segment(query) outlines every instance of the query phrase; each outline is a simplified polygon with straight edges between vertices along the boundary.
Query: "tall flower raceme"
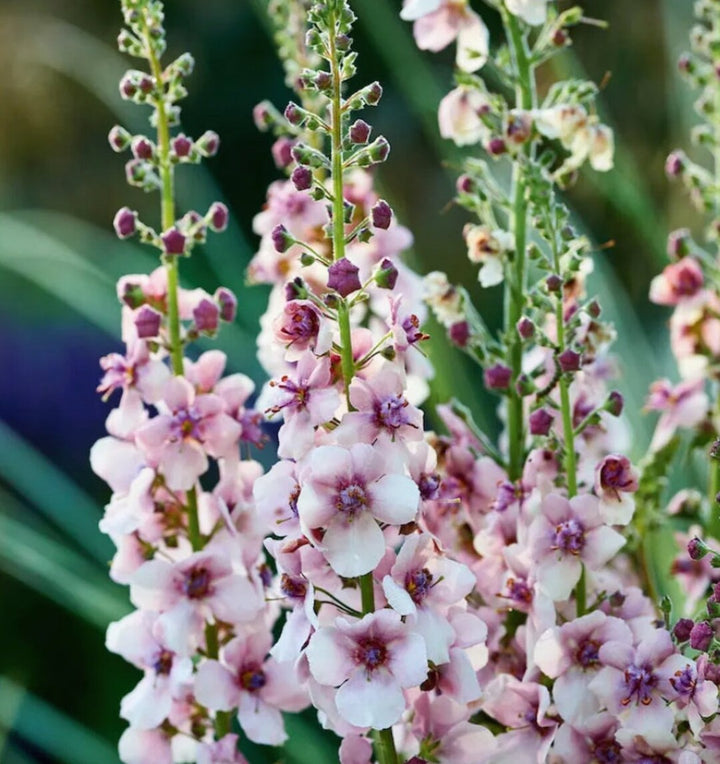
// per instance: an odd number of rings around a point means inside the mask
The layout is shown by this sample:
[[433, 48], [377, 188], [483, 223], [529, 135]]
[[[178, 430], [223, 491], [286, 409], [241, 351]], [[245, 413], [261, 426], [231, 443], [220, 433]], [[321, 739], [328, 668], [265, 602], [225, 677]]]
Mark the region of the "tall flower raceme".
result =
[[[465, 708], [481, 697], [476, 672], [485, 662], [486, 623], [469, 611], [466, 599], [474, 587], [474, 577], [466, 565], [449, 558], [423, 521], [426, 505], [437, 497], [436, 454], [424, 439], [422, 411], [415, 406], [424, 398], [430, 369], [421, 351], [423, 308], [421, 282], [398, 258], [413, 239], [373, 188], [373, 167], [388, 158], [389, 146], [357, 112], [379, 102], [383, 90], [377, 82], [352, 90], [356, 55], [351, 48], [353, 13], [345, 0], [274, 2], [268, 5], [295, 98], [281, 113], [265, 102], [255, 109], [258, 126], [276, 133], [273, 155], [289, 178], [272, 184], [264, 210], [254, 219], [261, 246], [249, 268], [250, 278], [273, 286], [259, 341], [260, 358], [272, 378], [260, 398], [269, 419], [279, 421], [279, 462], [255, 483], [254, 496], [260, 513], [276, 516], [275, 538], [265, 542], [277, 566], [276, 588], [288, 615], [272, 654], [296, 662], [297, 682], [305, 682], [322, 723], [343, 738], [338, 757], [345, 764], [375, 761], [396, 764], [399, 742], [410, 754], [439, 748], [447, 734], [472, 746], [488, 741], [490, 734], [467, 723], [468, 713], [456, 714], [454, 706]], [[427, 702], [442, 693], [453, 709], [449, 718], [443, 703]]]
[[[498, 445], [476, 427], [466, 406], [454, 401], [443, 413], [450, 435], [439, 438], [439, 497], [424, 509], [423, 522], [448, 551], [476, 574], [471, 610], [488, 625], [488, 664], [477, 674], [484, 693], [479, 702], [464, 711], [466, 721], [486, 723], [493, 733], [486, 752], [471, 759], [484, 762], [659, 761], [700, 762], [719, 756], [712, 719], [718, 709], [717, 673], [704, 657], [697, 660], [683, 649], [715, 646], [712, 620], [705, 623], [692, 638], [681, 622], [672, 632], [668, 608], [657, 609], [644, 543], [649, 493], [658, 482], [658, 466], [651, 462], [644, 478], [622, 453], [627, 437], [620, 393], [607, 387], [615, 372], [608, 351], [614, 332], [602, 319], [598, 302], [585, 296], [585, 280], [591, 270], [590, 243], [575, 231], [556, 189], [571, 183], [584, 163], [599, 172], [612, 169], [613, 135], [595, 114], [595, 85], [576, 80], [552, 83], [540, 101], [536, 86], [536, 70], [570, 43], [571, 27], [589, 20], [578, 7], [559, 12], [551, 0], [487, 0], [500, 15], [505, 38], [495, 47], [479, 14], [466, 2], [405, 0], [400, 16], [411, 22], [418, 47], [434, 50], [457, 44], [456, 86], [439, 105], [440, 134], [471, 151], [457, 185], [457, 202], [475, 216], [463, 232], [470, 260], [477, 265], [481, 287], [504, 286], [504, 326], [498, 337], [491, 334], [466, 292], [437, 271], [425, 278], [427, 300], [452, 340], [481, 365], [486, 388], [499, 394], [504, 430]], [[671, 430], [699, 409], [697, 384], [689, 382], [676, 390], [659, 384], [654, 395], [667, 401], [664, 430]], [[481, 72], [490, 60], [502, 91], [493, 93]], [[501, 179], [508, 173], [494, 172], [495, 163], [510, 163], [510, 188]], [[692, 283], [691, 273], [677, 282]]]
[[[252, 486], [263, 470], [256, 461], [240, 459], [240, 443], [260, 445], [260, 416], [246, 405], [254, 384], [243, 374], [224, 375], [227, 357], [217, 349], [189, 356], [192, 341], [215, 336], [222, 323], [234, 321], [237, 302], [231, 290], [221, 287], [212, 295], [201, 289], [187, 290], [179, 286], [179, 265], [210, 232], [221, 232], [227, 225], [228, 209], [216, 201], [205, 213], [176, 211], [173, 176], [181, 164], [196, 164], [218, 151], [219, 138], [210, 130], [195, 140], [179, 131], [179, 101], [186, 95], [185, 82], [194, 65], [187, 53], [166, 64], [161, 62], [166, 47], [162, 4], [156, 0], [122, 0], [125, 27], [118, 38], [120, 50], [145, 62], [146, 69], [129, 71], [120, 82], [121, 97], [149, 107], [153, 135], [132, 135], [120, 126], [112, 129], [109, 139], [113, 149], [132, 153], [125, 170], [130, 184], [160, 195], [160, 226], [156, 229], [127, 207], [117, 213], [114, 226], [120, 239], [136, 236], [159, 252], [159, 267], [151, 273], [126, 275], [118, 283], [125, 353], [112, 353], [100, 360], [104, 375], [98, 389], [107, 399], [119, 390], [120, 401], [107, 418], [108, 436], [95, 443], [90, 456], [94, 471], [108, 482], [113, 492], [100, 527], [118, 547], [109, 572], [116, 582], [128, 585], [135, 611], [108, 628], [107, 647], [144, 671], [138, 686], [122, 700], [121, 715], [130, 725], [119, 742], [120, 759], [128, 764], [161, 764], [165, 762], [244, 762], [230, 728], [235, 715], [245, 736], [257, 742], [278, 745], [286, 738], [280, 711], [298, 710], [309, 702], [304, 688], [286, 682], [287, 668], [269, 654], [277, 609], [265, 603], [269, 582], [262, 543], [273, 518], [262, 518], [253, 507]], [[219, 480], [211, 488], [207, 476], [212, 461], [218, 466]]]

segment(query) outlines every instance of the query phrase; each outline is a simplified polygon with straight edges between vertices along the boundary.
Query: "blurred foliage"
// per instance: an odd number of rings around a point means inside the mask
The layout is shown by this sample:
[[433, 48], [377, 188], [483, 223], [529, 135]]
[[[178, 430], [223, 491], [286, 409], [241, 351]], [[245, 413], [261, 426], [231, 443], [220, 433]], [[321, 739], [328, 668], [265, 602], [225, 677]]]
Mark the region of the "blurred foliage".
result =
[[[120, 697], [138, 681], [138, 672], [104, 650], [103, 628], [128, 609], [126, 592], [106, 579], [109, 546], [96, 527], [108, 490], [90, 471], [86, 453], [102, 432], [108, 408], [96, 398], [97, 357], [118, 348], [119, 314], [113, 283], [121, 273], [153, 268], [152, 258], [136, 246], [115, 241], [110, 226], [116, 208], [128, 203], [154, 217], [156, 200], [125, 186], [122, 160], [109, 150], [105, 134], [118, 119], [139, 130], [137, 109], [128, 110], [117, 94], [117, 79], [128, 65], [113, 49], [120, 18], [118, 4], [105, 0], [3, 0], [0, 7], [0, 320], [0, 590], [0, 761], [6, 764], [34, 762], [111, 763], [123, 724], [117, 715]], [[598, 251], [594, 288], [620, 331], [618, 350], [636, 436], [631, 449], [636, 459], [647, 442], [648, 421], [639, 412], [648, 382], [662, 374], [673, 376], [664, 324], [668, 313], [646, 303], [647, 285], [664, 260], [664, 234], [670, 227], [697, 225], [697, 218], [664, 179], [663, 162], [670, 148], [683, 144], [692, 118], [687, 98], [672, 70], [690, 24], [691, 4], [685, 0], [653, 0], [643, 3], [589, 0], [585, 12], [610, 20], [609, 31], [581, 27], [575, 41], [586, 75], [604, 84], [601, 115], [617, 129], [618, 170], [606, 176], [586, 174], [569, 195], [578, 219], [598, 243], [615, 242]], [[236, 216], [228, 234], [217, 238], [183, 270], [184, 280], [213, 290], [219, 281], [239, 289], [242, 309], [237, 325], [223, 333], [220, 346], [230, 354], [232, 366], [263, 380], [254, 357], [254, 336], [267, 292], [261, 288], [241, 288], [244, 268], [253, 250], [252, 217], [262, 206], [267, 184], [277, 176], [269, 152], [270, 140], [255, 132], [250, 108], [265, 97], [282, 106], [288, 97], [281, 70], [261, 19], [262, 0], [173, 0], [167, 3], [171, 53], [191, 49], [198, 63], [184, 111], [184, 128], [193, 135], [215, 128], [224, 140], [219, 157], [188, 186], [178, 176], [182, 206], [205, 205], [215, 197], [225, 198]], [[436, 103], [451, 84], [452, 51], [431, 57], [415, 50], [409, 28], [396, 17], [401, 0], [357, 0], [361, 79], [380, 79], [386, 94], [375, 115], [376, 129], [390, 139], [393, 154], [380, 179], [400, 218], [416, 235], [413, 263], [422, 273], [443, 266], [454, 280], [475, 284], [460, 235], [464, 214], [448, 204], [453, 194], [453, 147], [438, 138], [435, 126]], [[435, 400], [445, 400], [451, 393], [473, 404], [478, 421], [494, 426], [493, 404], [479, 394], [463, 358], [439, 337], [431, 351], [439, 367], [453, 371], [436, 381]], [[334, 745], [306, 723], [308, 715], [289, 721], [290, 732], [303, 740], [283, 753], [285, 762], [335, 761]], [[499, 294], [474, 289], [476, 300], [497, 323]], [[253, 749], [247, 753], [252, 763], [278, 759], [273, 751]], [[562, 64], [570, 71], [581, 65], [570, 55]]]

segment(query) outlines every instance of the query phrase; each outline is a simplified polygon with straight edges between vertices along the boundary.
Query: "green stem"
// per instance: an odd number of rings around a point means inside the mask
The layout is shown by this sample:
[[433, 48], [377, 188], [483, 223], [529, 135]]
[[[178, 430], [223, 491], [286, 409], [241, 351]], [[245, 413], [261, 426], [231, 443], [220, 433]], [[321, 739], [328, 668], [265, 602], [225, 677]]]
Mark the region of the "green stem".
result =
[[[147, 56], [159, 95], [156, 102], [158, 162], [161, 184], [161, 227], [164, 232], [175, 225], [174, 179], [173, 167], [170, 157], [170, 127], [165, 101], [163, 97], [162, 69], [146, 24], [145, 31], [145, 43]], [[178, 295], [179, 287], [179, 270], [176, 256], [163, 257], [167, 275], [167, 312], [169, 343], [172, 370], [175, 376], [182, 376], [184, 372], [183, 353], [183, 345], [181, 336]], [[188, 533], [193, 552], [202, 548], [203, 542], [199, 527], [196, 490], [193, 486], [187, 493]]]
[[372, 572], [369, 572], [359, 577], [359, 582], [361, 593], [361, 599], [363, 616], [375, 611], [374, 593], [374, 588]]
[[380, 730], [373, 730], [373, 736], [379, 764], [397, 764], [398, 760], [398, 756], [395, 747], [391, 729], [388, 728]]
[[[514, 384], [522, 372], [522, 341], [515, 328], [522, 315], [525, 302], [526, 282], [526, 258], [528, 205], [527, 198], [527, 182], [523, 163], [532, 158], [533, 149], [531, 141], [522, 148], [521, 155], [513, 164], [511, 229], [514, 236], [515, 249], [511, 272], [506, 280], [505, 291], [505, 334], [509, 343], [509, 365], [512, 370], [512, 383], [508, 399], [508, 411], [507, 422], [509, 441], [509, 453], [508, 470], [510, 480], [517, 481], [521, 476], [523, 466], [524, 442], [523, 401]], [[534, 73], [525, 35], [515, 17], [503, 10], [503, 19], [515, 66], [516, 84], [516, 107], [527, 110], [533, 108], [535, 97]]]

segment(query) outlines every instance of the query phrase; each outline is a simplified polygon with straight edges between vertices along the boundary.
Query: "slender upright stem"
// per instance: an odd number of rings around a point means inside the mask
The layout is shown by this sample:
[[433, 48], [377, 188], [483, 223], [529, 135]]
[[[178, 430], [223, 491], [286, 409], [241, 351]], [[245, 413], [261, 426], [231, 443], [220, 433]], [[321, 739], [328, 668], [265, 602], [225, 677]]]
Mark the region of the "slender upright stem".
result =
[[[169, 121], [163, 93], [162, 68], [153, 46], [147, 24], [145, 30], [145, 43], [147, 56], [158, 93], [156, 104], [157, 116], [157, 141], [159, 168], [161, 183], [161, 226], [163, 231], [167, 230], [175, 224], [174, 180], [172, 163], [170, 157], [170, 134]], [[177, 376], [182, 376], [184, 372], [183, 357], [183, 348], [181, 335], [178, 298], [179, 280], [177, 257], [168, 255], [164, 260], [167, 276], [167, 308], [169, 343], [169, 348], [173, 373]], [[192, 488], [187, 494], [188, 532], [190, 542], [194, 551], [200, 550], [204, 544], [199, 529], [196, 489]]]
[[[527, 187], [524, 164], [532, 155], [532, 146], [529, 142], [523, 148], [513, 167], [512, 190], [512, 205], [510, 226], [513, 234], [515, 251], [511, 271], [506, 280], [505, 293], [505, 333], [509, 343], [509, 364], [512, 371], [512, 384], [508, 399], [508, 411], [507, 422], [509, 441], [508, 473], [511, 480], [518, 480], [522, 474], [524, 447], [523, 401], [515, 386], [522, 369], [522, 341], [515, 328], [522, 315], [525, 301], [526, 275], [527, 220], [528, 214]], [[515, 67], [516, 83], [516, 107], [527, 110], [533, 108], [535, 99], [534, 75], [526, 39], [516, 18], [507, 12], [502, 13]]]

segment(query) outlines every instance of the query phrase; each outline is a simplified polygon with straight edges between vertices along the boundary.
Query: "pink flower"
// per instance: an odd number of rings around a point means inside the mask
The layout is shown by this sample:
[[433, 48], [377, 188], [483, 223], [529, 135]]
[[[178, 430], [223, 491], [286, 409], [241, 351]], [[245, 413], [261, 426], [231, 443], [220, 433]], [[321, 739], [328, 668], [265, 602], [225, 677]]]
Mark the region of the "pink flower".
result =
[[157, 461], [169, 488], [173, 490], [189, 490], [208, 467], [207, 453], [215, 457], [225, 456], [234, 448], [241, 431], [240, 426], [224, 412], [224, 402], [215, 394], [197, 395], [192, 385], [183, 377], [174, 377], [167, 384], [164, 397], [164, 411], [139, 428], [136, 434], [136, 442], [150, 458]]
[[[677, 706], [684, 709], [694, 735], [699, 736], [704, 724], [703, 717], [710, 717], [718, 712], [718, 687], [711, 681], [703, 679], [698, 665], [692, 660], [678, 653], [672, 656], [663, 664], [667, 677], [670, 689], [666, 687], [667, 697], [674, 698]], [[708, 659], [707, 655], [701, 655], [698, 659], [698, 664], [702, 661], [703, 665], [707, 665]]]
[[118, 748], [119, 757], [124, 764], [173, 764], [174, 760], [170, 739], [165, 731], [161, 729], [145, 730], [136, 729], [131, 727], [124, 732], [119, 741]]
[[595, 469], [595, 492], [600, 500], [600, 511], [604, 521], [612, 525], [626, 525], [632, 518], [635, 505], [632, 495], [638, 488], [638, 480], [639, 474], [626, 457], [612, 454], [604, 457]]
[[196, 760], [197, 764], [248, 764], [247, 760], [238, 749], [238, 736], [234, 734], [228, 734], [216, 742], [210, 743], [203, 743], [198, 747]]
[[650, 447], [651, 451], [658, 451], [668, 444], [678, 428], [694, 428], [706, 418], [709, 406], [709, 401], [704, 389], [704, 379], [699, 379], [680, 383], [674, 388], [666, 378], [653, 383], [650, 389], [650, 395], [646, 404], [646, 409], [659, 411], [663, 412], [658, 422]]
[[505, 0], [508, 10], [513, 14], [520, 17], [528, 24], [535, 26], [541, 25], [545, 22], [547, 15], [547, 6], [548, 0]]
[[438, 114], [439, 127], [441, 136], [452, 140], [459, 146], [475, 144], [488, 138], [491, 130], [487, 127], [480, 116], [489, 109], [489, 102], [485, 95], [472, 88], [461, 86], [450, 91], [440, 102]]
[[390, 727], [399, 720], [406, 707], [403, 689], [414, 687], [422, 683], [427, 675], [427, 659], [424, 640], [402, 623], [400, 615], [389, 609], [367, 614], [356, 623], [337, 617], [334, 627], [323, 627], [314, 634], [307, 649], [310, 670], [317, 683], [339, 688], [336, 694], [337, 709], [342, 717], [355, 726], [382, 729]]
[[287, 361], [291, 362], [299, 360], [304, 350], [311, 349], [317, 355], [323, 355], [329, 351], [332, 343], [332, 325], [312, 302], [308, 300], [290, 300], [285, 303], [282, 313], [276, 316], [273, 323], [274, 336], [276, 340], [286, 346], [285, 356]]
[[305, 690], [292, 679], [292, 666], [280, 664], [267, 656], [272, 640], [271, 634], [262, 628], [234, 638], [221, 651], [221, 661], [208, 660], [199, 667], [195, 681], [195, 694], [198, 702], [210, 709], [227, 711], [237, 708], [238, 721], [247, 737], [254, 742], [267, 745], [280, 745], [287, 739], [282, 718], [281, 711], [300, 711], [308, 702]]
[[297, 505], [301, 523], [308, 536], [312, 537], [311, 529], [324, 528], [326, 532], [318, 545], [335, 572], [344, 577], [354, 577], [368, 572], [376, 566], [385, 552], [385, 540], [378, 521], [398, 526], [411, 521], [416, 517], [420, 496], [416, 484], [406, 475], [392, 472], [382, 451], [364, 443], [358, 443], [349, 449], [333, 446], [321, 446], [311, 452], [308, 471], [303, 476], [302, 488]]
[[703, 272], [698, 262], [693, 257], [684, 257], [679, 262], [668, 265], [661, 274], [656, 276], [651, 282], [649, 299], [656, 304], [672, 306], [676, 305], [682, 300], [695, 295], [702, 287], [704, 280]]
[[624, 537], [603, 523], [599, 510], [598, 500], [590, 495], [577, 496], [569, 500], [557, 494], [548, 494], [541, 504], [541, 513], [531, 524], [529, 540], [533, 557], [537, 564], [536, 574], [541, 587], [554, 601], [566, 600], [580, 577], [583, 563], [592, 570], [599, 568], [610, 560], [625, 543]]
[[262, 517], [269, 532], [279, 536], [293, 535], [299, 530], [298, 511], [297, 504], [301, 489], [297, 474], [297, 465], [289, 461], [282, 461], [276, 463], [267, 473], [256, 480], [253, 487], [253, 494], [257, 513]]
[[614, 737], [619, 725], [617, 717], [612, 714], [605, 712], [590, 717], [582, 723], [564, 724], [560, 727], [554, 741], [553, 752], [559, 757], [561, 762], [623, 762], [621, 746]]
[[146, 342], [135, 342], [129, 348], [125, 356], [115, 353], [107, 355], [100, 359], [100, 365], [105, 373], [96, 391], [102, 393], [105, 400], [116, 389], [136, 389], [146, 403], [154, 403], [162, 397], [162, 391], [170, 375], [170, 370], [163, 361], [151, 358]]

